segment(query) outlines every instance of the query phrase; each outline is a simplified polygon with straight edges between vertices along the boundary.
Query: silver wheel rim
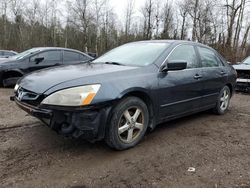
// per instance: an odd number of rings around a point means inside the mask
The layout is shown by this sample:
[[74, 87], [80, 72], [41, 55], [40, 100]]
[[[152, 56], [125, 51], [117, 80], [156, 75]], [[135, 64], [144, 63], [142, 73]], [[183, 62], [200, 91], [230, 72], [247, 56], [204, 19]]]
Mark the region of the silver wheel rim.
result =
[[123, 142], [128, 144], [134, 142], [141, 134], [143, 130], [144, 126], [144, 115], [141, 109], [137, 107], [130, 107], [129, 109], [125, 110], [121, 117], [119, 121], [118, 131], [119, 139]]
[[222, 95], [220, 99], [220, 107], [222, 111], [224, 111], [228, 108], [230, 97], [230, 92], [229, 94], [228, 90], [224, 90]]

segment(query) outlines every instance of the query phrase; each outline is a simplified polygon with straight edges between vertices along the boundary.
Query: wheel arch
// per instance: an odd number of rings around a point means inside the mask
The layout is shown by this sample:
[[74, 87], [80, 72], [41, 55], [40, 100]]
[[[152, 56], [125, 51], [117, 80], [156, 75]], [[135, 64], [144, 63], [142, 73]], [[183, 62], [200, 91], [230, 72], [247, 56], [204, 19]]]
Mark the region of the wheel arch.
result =
[[17, 69], [12, 69], [14, 70], [8, 70], [3, 73], [3, 78], [5, 78], [9, 75], [16, 75], [23, 76], [24, 75], [23, 72]]
[[[5, 82], [6, 79], [14, 77], [22, 77], [24, 75], [23, 72], [22, 72], [19, 70], [13, 69], [15, 70], [7, 70], [3, 72], [1, 79], [1, 83], [0, 85], [1, 85], [5, 87], [6, 86], [4, 82]], [[7, 86], [9, 86], [8, 83]]]
[[233, 85], [230, 83], [226, 84], [226, 86], [228, 86], [230, 90], [231, 96], [233, 95], [233, 90], [234, 92]]
[[121, 100], [128, 97], [137, 97], [143, 101], [147, 106], [149, 111], [149, 115], [150, 119], [149, 126], [150, 129], [154, 129], [156, 124], [156, 120], [154, 114], [155, 114], [155, 110], [152, 99], [149, 94], [144, 90], [146, 89], [137, 88], [133, 88], [135, 89], [131, 89], [125, 92], [119, 97], [120, 99]]

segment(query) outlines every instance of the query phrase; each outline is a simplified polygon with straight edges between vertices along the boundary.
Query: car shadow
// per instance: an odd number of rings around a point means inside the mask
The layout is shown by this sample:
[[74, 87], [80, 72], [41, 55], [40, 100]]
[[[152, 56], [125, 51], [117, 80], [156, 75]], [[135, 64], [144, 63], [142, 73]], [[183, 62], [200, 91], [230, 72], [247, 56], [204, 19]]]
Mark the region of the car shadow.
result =
[[245, 92], [241, 91], [236, 91], [236, 94], [247, 95], [249, 95], [250, 93], [250, 91], [243, 91]]
[[212, 110], [208, 110], [206, 111], [205, 111], [190, 115], [180, 118], [168, 121], [167, 121], [156, 126], [155, 130], [152, 130], [155, 132], [162, 131], [166, 129], [167, 130], [175, 129], [179, 127], [181, 127], [187, 125], [191, 122], [195, 120], [201, 119], [209, 116], [213, 116], [214, 114], [210, 111]]
[[[71, 155], [78, 156], [92, 153], [96, 153], [100, 156], [107, 155], [121, 155], [118, 153], [124, 153], [122, 152], [118, 152], [110, 148], [106, 145], [105, 141], [100, 141], [93, 143], [87, 141], [81, 138], [74, 139], [72, 138], [66, 138], [60, 135], [53, 131], [45, 125], [40, 124], [43, 126], [38, 126], [23, 130], [23, 136], [28, 135], [32, 135], [25, 137], [24, 145], [32, 145], [32, 148], [29, 149], [31, 153], [50, 153], [52, 154], [56, 153], [61, 154], [66, 153]], [[129, 150], [124, 151], [124, 152], [137, 151], [137, 148], [142, 147], [150, 143], [150, 141], [159, 136], [165, 135], [170, 135], [174, 136], [174, 132], [178, 131], [183, 128], [190, 126], [191, 123], [193, 126], [200, 126], [199, 124], [195, 123], [201, 119], [211, 116], [212, 118], [213, 114], [209, 111], [205, 111], [207, 112], [203, 112], [174, 120], [158, 125], [152, 132], [147, 132], [146, 137], [139, 145]], [[194, 121], [194, 125], [192, 123]]]
[[[173, 120], [157, 125], [155, 129], [153, 131], [149, 131], [146, 133], [147, 141], [150, 140], [150, 137], [153, 137], [160, 133], [164, 132], [168, 133], [172, 130], [177, 130], [181, 127], [189, 126], [193, 121], [199, 121], [199, 119], [202, 119], [207, 117], [210, 116], [212, 117], [213, 115], [211, 111], [204, 111], [206, 112], [201, 112], [196, 114]], [[57, 134], [57, 138], [63, 140], [63, 145], [62, 143], [61, 149], [64, 151], [70, 151], [74, 150], [74, 151], [78, 150], [78, 152], [83, 152], [87, 150], [97, 150], [109, 152], [114, 152], [116, 151], [108, 147], [105, 143], [105, 141], [100, 141], [92, 143], [84, 140], [85, 139], [80, 138], [74, 139], [69, 138], [65, 138]], [[197, 123], [195, 126], [199, 126]]]

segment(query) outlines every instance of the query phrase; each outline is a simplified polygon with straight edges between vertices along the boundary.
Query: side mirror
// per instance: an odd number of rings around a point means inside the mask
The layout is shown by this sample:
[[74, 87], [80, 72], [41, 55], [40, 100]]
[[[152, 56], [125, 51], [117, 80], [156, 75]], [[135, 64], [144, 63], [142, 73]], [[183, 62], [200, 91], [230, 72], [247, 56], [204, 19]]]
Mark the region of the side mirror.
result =
[[39, 58], [35, 58], [35, 60], [34, 60], [36, 64], [38, 64], [44, 60], [44, 57], [37, 57]]
[[160, 69], [160, 72], [164, 72], [173, 71], [183, 70], [187, 68], [187, 62], [183, 61], [179, 60], [181, 61], [169, 61], [163, 65], [162, 66]]

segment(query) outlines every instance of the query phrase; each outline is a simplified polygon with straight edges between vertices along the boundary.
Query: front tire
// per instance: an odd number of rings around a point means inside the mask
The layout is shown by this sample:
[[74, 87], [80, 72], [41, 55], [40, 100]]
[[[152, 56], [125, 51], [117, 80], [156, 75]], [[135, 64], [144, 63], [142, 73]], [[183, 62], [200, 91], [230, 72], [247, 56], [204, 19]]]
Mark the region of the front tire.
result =
[[21, 77], [6, 77], [8, 78], [4, 78], [4, 80], [2, 82], [3, 87], [7, 88], [10, 87], [14, 87], [17, 82]]
[[123, 150], [131, 148], [137, 145], [141, 141], [145, 134], [149, 123], [149, 114], [147, 106], [142, 100], [136, 97], [129, 97], [124, 99], [114, 108], [111, 119], [110, 124], [107, 130], [105, 139], [107, 144], [112, 148], [119, 150]]
[[219, 96], [217, 100], [216, 106], [213, 110], [215, 114], [221, 115], [225, 114], [229, 107], [231, 96], [231, 92], [228, 86], [225, 86], [220, 92]]

